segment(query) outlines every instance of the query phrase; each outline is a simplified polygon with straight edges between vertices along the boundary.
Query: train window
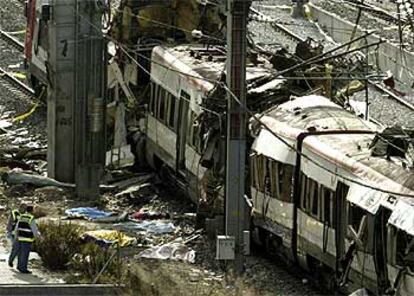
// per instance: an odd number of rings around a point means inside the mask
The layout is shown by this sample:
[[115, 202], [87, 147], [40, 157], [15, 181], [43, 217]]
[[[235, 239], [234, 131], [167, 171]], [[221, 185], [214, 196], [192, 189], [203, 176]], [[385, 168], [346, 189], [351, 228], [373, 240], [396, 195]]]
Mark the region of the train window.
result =
[[281, 183], [279, 179], [279, 183], [280, 199], [283, 201], [288, 202], [292, 202], [292, 186], [293, 170], [293, 166], [286, 164], [279, 164], [279, 168], [283, 171]]
[[333, 221], [332, 221], [333, 205], [333, 191], [323, 186], [322, 187], [321, 191], [322, 197], [322, 204], [323, 202], [322, 209], [323, 207], [322, 221], [328, 224], [328, 226], [331, 226]]
[[[43, 49], [47, 51], [49, 49], [48, 32], [48, 27], [47, 22], [41, 19], [39, 21], [38, 35], [38, 39], [37, 46], [41, 46]], [[36, 49], [37, 51], [37, 48]]]
[[151, 97], [150, 101], [149, 110], [151, 115], [156, 116], [156, 112], [157, 100], [158, 88], [159, 88], [157, 84], [153, 83], [151, 83]]
[[257, 158], [256, 165], [257, 163], [256, 169], [257, 167], [258, 177], [258, 183], [257, 181], [258, 189], [259, 191], [264, 192], [265, 182], [265, 157], [262, 155], [258, 155]]
[[275, 161], [270, 161], [270, 173], [271, 189], [271, 193], [272, 197], [280, 199], [279, 180], [279, 168], [281, 165], [281, 164]]
[[169, 109], [168, 116], [168, 126], [174, 130], [175, 130], [176, 126], [175, 125], [175, 104], [176, 98], [170, 94], [169, 95], [169, 104], [168, 111]]
[[357, 206], [350, 203], [348, 203], [348, 225], [352, 226], [355, 232], [358, 233], [358, 231], [360, 227], [361, 221], [363, 217], [366, 213], [364, 210]]
[[414, 271], [414, 238], [405, 232], [401, 230], [397, 230], [396, 241], [396, 264], [399, 266], [406, 266], [411, 270], [409, 271]]
[[265, 178], [264, 182], [265, 188], [265, 194], [268, 195], [272, 195], [271, 177], [270, 178], [271, 174], [270, 172], [271, 170], [271, 163], [273, 162], [266, 157], [264, 157], [264, 164], [265, 172], [264, 174]]
[[190, 112], [190, 124], [188, 128], [187, 144], [188, 144], [192, 147], [198, 152], [200, 152], [201, 141], [200, 138], [200, 125], [199, 121], [198, 116], [195, 112], [191, 111]]
[[307, 200], [308, 190], [308, 179], [305, 174], [301, 173], [301, 206], [304, 211], [306, 211], [308, 206]]
[[319, 202], [319, 184], [315, 181], [309, 178], [308, 179], [308, 203], [307, 201], [308, 208], [307, 208], [309, 215], [310, 213], [313, 217], [318, 218], [318, 214], [319, 212], [318, 208]]
[[319, 212], [319, 187], [318, 183], [314, 182], [313, 190], [313, 194], [311, 196], [312, 200], [311, 201], [311, 214], [315, 217], [320, 217], [318, 216]]
[[281, 189], [283, 188], [285, 172], [285, 165], [281, 164], [280, 164], [278, 168], [278, 195], [281, 196], [282, 194]]
[[251, 154], [249, 159], [250, 165], [250, 174], [251, 186], [257, 189], [257, 167], [256, 163], [257, 161], [257, 154]]
[[160, 87], [159, 86], [158, 101], [159, 104], [158, 109], [158, 119], [163, 122], [164, 122], [165, 118], [166, 100], [167, 100], [166, 91]]

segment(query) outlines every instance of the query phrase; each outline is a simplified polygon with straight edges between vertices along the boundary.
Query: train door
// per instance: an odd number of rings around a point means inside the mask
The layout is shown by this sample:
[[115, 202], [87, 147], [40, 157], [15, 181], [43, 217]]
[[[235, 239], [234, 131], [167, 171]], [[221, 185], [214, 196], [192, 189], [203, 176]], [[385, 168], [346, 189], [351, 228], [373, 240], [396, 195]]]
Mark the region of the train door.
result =
[[187, 138], [188, 120], [188, 115], [190, 99], [191, 98], [189, 94], [183, 91], [182, 90], [180, 94], [179, 107], [178, 117], [177, 132], [177, 142], [176, 146], [177, 158], [176, 156], [177, 162], [176, 166], [177, 168], [177, 172], [184, 176], [185, 176], [185, 165], [186, 143]]

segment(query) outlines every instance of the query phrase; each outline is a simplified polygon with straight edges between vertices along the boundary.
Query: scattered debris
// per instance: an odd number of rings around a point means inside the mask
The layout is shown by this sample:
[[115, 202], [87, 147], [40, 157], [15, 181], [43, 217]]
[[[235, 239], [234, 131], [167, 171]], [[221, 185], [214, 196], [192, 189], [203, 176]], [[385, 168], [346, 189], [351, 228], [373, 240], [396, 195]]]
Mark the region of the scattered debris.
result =
[[53, 186], [47, 186], [45, 187], [38, 188], [34, 191], [36, 196], [38, 196], [40, 201], [52, 201], [58, 199], [62, 199], [65, 195], [65, 190], [59, 187]]
[[121, 192], [116, 194], [115, 197], [130, 196], [132, 195], [133, 196], [143, 189], [146, 188], [150, 187], [153, 185], [150, 183], [143, 183], [145, 184], [134, 185], [130, 187], [129, 187]]
[[154, 174], [145, 174], [138, 176], [129, 178], [125, 180], [118, 181], [111, 184], [111, 185], [115, 187], [119, 190], [123, 190], [133, 185], [142, 184], [150, 181], [154, 176]]
[[39, 187], [49, 186], [64, 187], [73, 188], [74, 186], [73, 184], [63, 183], [50, 178], [38, 175], [30, 174], [13, 170], [8, 172], [4, 172], [1, 176], [2, 181], [10, 185], [19, 184], [24, 184], [31, 185]]
[[350, 296], [366, 296], [370, 295], [368, 294], [366, 289], [364, 288], [363, 288], [356, 290], [356, 291], [349, 295]]
[[148, 209], [141, 209], [141, 210], [130, 215], [130, 219], [137, 220], [150, 220], [165, 219], [169, 219], [170, 217], [171, 216], [167, 213], [156, 211], [152, 211]]
[[145, 250], [139, 253], [135, 258], [150, 258], [164, 260], [168, 259], [175, 260], [179, 260], [186, 261], [191, 263], [195, 263], [196, 252], [187, 246], [182, 243], [170, 243], [160, 246], [156, 246]]
[[105, 247], [117, 244], [121, 247], [129, 246], [134, 244], [138, 241], [134, 238], [130, 237], [119, 231], [113, 230], [97, 230], [95, 231], [88, 231], [83, 234], [82, 239], [87, 242], [94, 242], [101, 246]]
[[159, 220], [155, 220], [151, 221], [131, 222], [115, 224], [114, 227], [121, 230], [133, 232], [143, 232], [156, 234], [160, 235], [162, 234], [173, 233], [176, 229], [176, 228], [172, 222]]
[[107, 218], [115, 214], [114, 213], [100, 210], [96, 209], [98, 208], [84, 207], [77, 207], [79, 208], [74, 208], [66, 210], [65, 213], [69, 218], [81, 218], [89, 220], [92, 220], [102, 218]]

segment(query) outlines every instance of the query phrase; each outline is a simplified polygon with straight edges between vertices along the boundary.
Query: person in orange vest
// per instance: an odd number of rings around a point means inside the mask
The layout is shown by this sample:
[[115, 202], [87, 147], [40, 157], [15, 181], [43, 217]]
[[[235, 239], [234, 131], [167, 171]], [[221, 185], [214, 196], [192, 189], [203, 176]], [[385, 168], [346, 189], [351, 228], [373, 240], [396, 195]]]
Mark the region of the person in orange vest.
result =
[[[36, 237], [38, 237], [39, 233], [35, 219], [33, 215], [34, 206], [29, 204], [30, 205], [26, 205], [25, 213], [21, 213], [17, 221], [15, 231], [15, 241], [13, 245], [12, 254], [17, 253], [18, 259], [18, 264], [17, 268], [21, 273], [28, 274], [32, 273], [27, 268], [31, 247]], [[9, 266], [13, 267], [13, 258], [9, 258]]]

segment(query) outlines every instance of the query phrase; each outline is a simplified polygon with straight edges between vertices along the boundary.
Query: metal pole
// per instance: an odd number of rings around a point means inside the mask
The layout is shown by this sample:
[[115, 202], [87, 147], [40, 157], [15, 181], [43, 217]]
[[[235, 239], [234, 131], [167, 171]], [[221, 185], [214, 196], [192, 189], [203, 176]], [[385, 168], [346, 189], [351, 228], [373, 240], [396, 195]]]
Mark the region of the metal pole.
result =
[[225, 227], [226, 235], [231, 236], [235, 238], [235, 270], [239, 273], [243, 271], [244, 261], [243, 246], [244, 248], [243, 236], [245, 228], [245, 203], [244, 199], [245, 183], [245, 159], [246, 125], [246, 114], [243, 107], [232, 97], [233, 93], [240, 101], [242, 105], [246, 105], [246, 53], [247, 41], [246, 37], [248, 12], [251, 4], [251, 0], [228, 0], [227, 35], [227, 85], [232, 94], [228, 93], [227, 132], [226, 179], [226, 210]]
[[102, 12], [94, 0], [68, 0], [64, 1], [54, 1], [52, 5], [53, 12], [51, 19], [47, 21], [49, 25], [48, 76], [50, 82], [48, 86], [48, 171], [49, 175], [59, 181], [71, 183], [76, 183], [76, 191], [78, 196], [85, 198], [97, 197], [99, 193], [99, 184], [105, 161], [105, 124], [106, 104], [105, 99], [106, 89], [106, 65], [105, 61], [106, 45], [102, 32]]
[[106, 84], [105, 79], [106, 66], [105, 62], [106, 44], [102, 31], [102, 13], [93, 0], [77, 0], [77, 29], [76, 33], [77, 41], [75, 47], [77, 54], [77, 58], [75, 62], [76, 74], [75, 85], [76, 89], [75, 108], [75, 171], [76, 193], [80, 198], [95, 198], [99, 196], [99, 185], [103, 171], [105, 160], [105, 133], [104, 124], [106, 111], [105, 88]]

